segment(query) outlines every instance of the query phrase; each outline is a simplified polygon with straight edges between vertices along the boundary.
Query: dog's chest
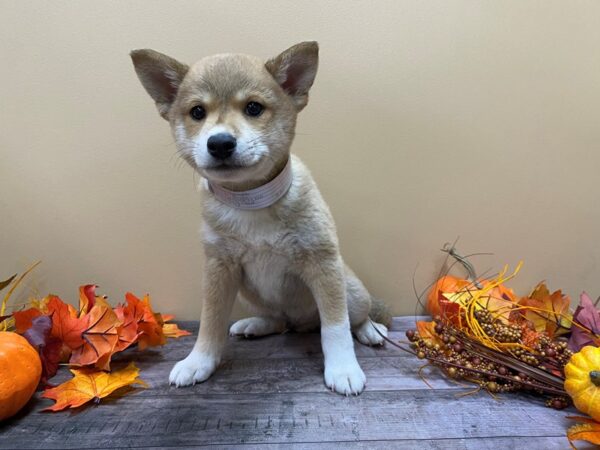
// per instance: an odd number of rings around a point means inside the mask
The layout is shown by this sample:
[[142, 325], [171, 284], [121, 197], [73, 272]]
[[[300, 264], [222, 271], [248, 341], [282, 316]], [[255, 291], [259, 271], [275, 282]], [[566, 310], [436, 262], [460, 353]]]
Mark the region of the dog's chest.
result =
[[297, 287], [298, 279], [291, 274], [291, 266], [293, 262], [293, 232], [282, 223], [267, 212], [250, 212], [233, 210], [221, 215], [218, 221], [220, 232], [205, 224], [203, 232], [205, 241], [219, 247], [222, 251], [227, 252], [227, 256], [239, 262], [243, 270], [243, 283], [247, 289], [261, 298], [263, 302], [276, 303], [286, 296], [286, 292]]
[[248, 251], [242, 260], [243, 275], [242, 282], [246, 290], [254, 294], [264, 303], [274, 305], [278, 304], [287, 297], [286, 292], [289, 291], [289, 284], [295, 278], [289, 274], [288, 260], [285, 257], [265, 251]]

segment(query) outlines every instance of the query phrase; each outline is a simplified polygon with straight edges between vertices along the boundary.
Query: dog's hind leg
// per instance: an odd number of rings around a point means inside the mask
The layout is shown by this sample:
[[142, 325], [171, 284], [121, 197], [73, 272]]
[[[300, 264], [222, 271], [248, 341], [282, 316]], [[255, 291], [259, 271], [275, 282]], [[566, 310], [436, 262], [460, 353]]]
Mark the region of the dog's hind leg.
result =
[[236, 321], [230, 328], [229, 333], [232, 336], [257, 337], [266, 335], [283, 333], [287, 328], [286, 323], [283, 319], [279, 319], [270, 317], [251, 317]]
[[346, 276], [346, 293], [348, 305], [348, 310], [352, 332], [355, 336], [362, 344], [372, 346], [382, 345], [385, 342], [382, 336], [387, 336], [387, 327], [384, 325], [371, 320], [369, 316], [372, 308], [372, 297], [362, 283], [351, 270], [346, 266], [345, 274]]

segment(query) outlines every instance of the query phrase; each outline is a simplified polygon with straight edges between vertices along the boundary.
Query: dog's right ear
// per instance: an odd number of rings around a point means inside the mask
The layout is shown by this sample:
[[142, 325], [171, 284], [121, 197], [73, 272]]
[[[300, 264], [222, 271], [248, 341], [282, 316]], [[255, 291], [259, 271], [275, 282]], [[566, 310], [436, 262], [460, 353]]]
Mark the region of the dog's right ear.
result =
[[189, 69], [187, 65], [181, 63], [174, 59], [163, 54], [150, 49], [131, 50], [130, 55], [132, 59], [137, 75], [146, 91], [154, 100], [161, 116], [168, 120], [168, 112], [176, 96], [179, 86]]

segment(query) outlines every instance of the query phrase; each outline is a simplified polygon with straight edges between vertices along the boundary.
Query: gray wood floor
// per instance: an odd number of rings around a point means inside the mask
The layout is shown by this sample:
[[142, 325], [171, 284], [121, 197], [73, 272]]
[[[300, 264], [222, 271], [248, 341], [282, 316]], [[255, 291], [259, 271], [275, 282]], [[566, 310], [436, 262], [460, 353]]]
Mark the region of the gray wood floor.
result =
[[[208, 446], [215, 448], [325, 448], [411, 449], [418, 448], [447, 449], [568, 449], [565, 432], [571, 422], [564, 418], [574, 410], [557, 411], [546, 408], [540, 400], [520, 395], [505, 395], [498, 401], [483, 393], [458, 399], [456, 395], [467, 390], [447, 381], [434, 370], [429, 371], [427, 378], [433, 389], [426, 386], [417, 374], [421, 361], [390, 346], [376, 349], [356, 344], [358, 358], [368, 378], [367, 390], [359, 396], [347, 398], [330, 392], [325, 388], [322, 378], [323, 364], [318, 334], [286, 334], [251, 340], [230, 338], [224, 363], [209, 381], [190, 388], [178, 389], [168, 386], [167, 377], [174, 362], [186, 356], [194, 341], [194, 335], [170, 341], [164, 348], [142, 352], [128, 351], [119, 357], [115, 366], [134, 360], [151, 388], [136, 390], [116, 400], [105, 399], [99, 406], [87, 406], [70, 412], [40, 413], [40, 409], [53, 402], [36, 398], [15, 418], [0, 424], [0, 449], [109, 448], [194, 448]], [[414, 325], [414, 318], [395, 318], [390, 337], [404, 340], [404, 330]], [[198, 324], [190, 322], [181, 325], [196, 334]], [[53, 382], [69, 378], [64, 368]]]

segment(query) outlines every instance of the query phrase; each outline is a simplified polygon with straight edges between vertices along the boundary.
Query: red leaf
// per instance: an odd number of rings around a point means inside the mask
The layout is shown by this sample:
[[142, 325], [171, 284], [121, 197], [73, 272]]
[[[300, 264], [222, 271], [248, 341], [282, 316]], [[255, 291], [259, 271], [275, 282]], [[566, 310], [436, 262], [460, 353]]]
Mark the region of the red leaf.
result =
[[448, 300], [443, 293], [440, 293], [440, 297], [438, 303], [440, 314], [441, 317], [449, 321], [457, 327], [462, 328], [462, 323], [461, 314], [463, 307], [459, 303], [452, 301]]
[[22, 334], [32, 326], [32, 321], [33, 319], [42, 315], [42, 312], [36, 308], [30, 308], [28, 309], [14, 312], [13, 316], [15, 320], [15, 328], [17, 333]]

